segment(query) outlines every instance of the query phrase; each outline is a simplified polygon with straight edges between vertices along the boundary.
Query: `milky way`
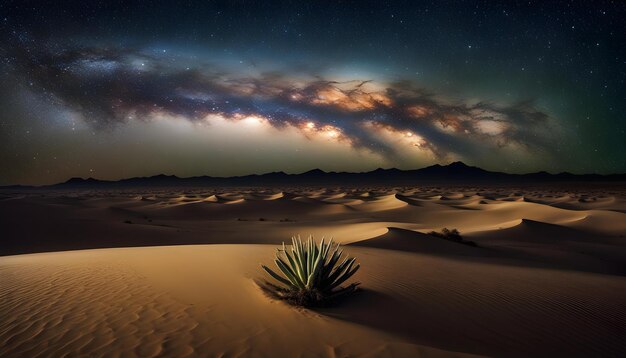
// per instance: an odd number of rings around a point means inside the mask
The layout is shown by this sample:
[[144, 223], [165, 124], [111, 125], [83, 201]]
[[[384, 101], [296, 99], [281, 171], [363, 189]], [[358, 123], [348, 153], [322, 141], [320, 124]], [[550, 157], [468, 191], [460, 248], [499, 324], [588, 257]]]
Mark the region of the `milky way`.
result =
[[[570, 101], [555, 107], [537, 91], [526, 91], [514, 96], [503, 96], [495, 87], [488, 96], [482, 84], [476, 92], [464, 90], [446, 90], [455, 82], [443, 75], [441, 83], [452, 83], [449, 87], [438, 85], [436, 80], [404, 75], [401, 67], [392, 75], [386, 74], [384, 60], [364, 70], [352, 70], [341, 61], [334, 63], [320, 53], [310, 58], [300, 55], [288, 61], [281, 58], [282, 49], [272, 56], [246, 54], [244, 62], [231, 52], [218, 51], [215, 46], [204, 48], [180, 46], [176, 41], [104, 41], [78, 29], [74, 37], [44, 35], [17, 14], [15, 18], [5, 18], [2, 42], [3, 98], [11, 115], [2, 117], [6, 150], [16, 153], [0, 156], [5, 166], [20, 161], [19, 168], [28, 168], [23, 158], [32, 154], [18, 147], [30, 145], [28, 141], [16, 139], [20, 130], [30, 132], [27, 125], [28, 107], [53, 108], [47, 119], [39, 120], [38, 129], [45, 131], [54, 117], [72, 118], [72, 130], [77, 120], [84, 125], [83, 132], [108, 143], [111, 131], [122, 132], [134, 123], [148, 124], [156, 120], [183, 121], [219, 132], [214, 120], [225, 120], [236, 125], [233, 140], [237, 140], [236, 131], [250, 131], [249, 121], [274, 129], [265, 141], [280, 142], [289, 133], [297, 133], [302, 139], [323, 145], [324, 141], [336, 142], [338, 150], [352, 150], [365, 157], [362, 169], [372, 169], [377, 165], [405, 167], [462, 160], [479, 165], [512, 171], [531, 169], [579, 171], [589, 166], [569, 167], [563, 165], [571, 161], [569, 149], [586, 137], [571, 116], [577, 104]], [[307, 166], [324, 168], [325, 160], [306, 158], [304, 153], [290, 153], [279, 160], [295, 163], [303, 158]], [[65, 171], [48, 162], [44, 170], [59, 178]], [[82, 164], [81, 169], [69, 170], [67, 174], [94, 170], [95, 164]], [[34, 171], [25, 169], [5, 180], [15, 180]], [[230, 156], [255, 155], [248, 150], [241, 152], [234, 150]], [[242, 167], [232, 173], [219, 167], [218, 173], [230, 174], [246, 172]], [[162, 171], [176, 172], [176, 164], [165, 166]], [[282, 170], [281, 165], [274, 162], [267, 170]], [[277, 20], [283, 15], [269, 14], [267, 20]], [[49, 139], [51, 149], [58, 149], [59, 143]], [[206, 174], [206, 167], [199, 166], [196, 174]], [[509, 81], [519, 80], [519, 76], [511, 72]], [[467, 82], [457, 78], [460, 87], [467, 88]], [[541, 83], [549, 79], [536, 75], [537, 81]], [[253, 34], [250, 39], [263, 39], [263, 35]], [[47, 156], [38, 151], [32, 158]], [[184, 31], [194, 30], [194, 26], [186, 25]], [[354, 38], [357, 43], [372, 39]], [[108, 170], [107, 175], [115, 177], [114, 170]], [[617, 161], [614, 171], [624, 164]], [[511, 63], [518, 61], [509, 54]], [[48, 150], [40, 143], [41, 151]], [[414, 46], [410, 40], [405, 46]], [[594, 147], [586, 144], [587, 151]], [[338, 41], [333, 46], [342, 47]]]

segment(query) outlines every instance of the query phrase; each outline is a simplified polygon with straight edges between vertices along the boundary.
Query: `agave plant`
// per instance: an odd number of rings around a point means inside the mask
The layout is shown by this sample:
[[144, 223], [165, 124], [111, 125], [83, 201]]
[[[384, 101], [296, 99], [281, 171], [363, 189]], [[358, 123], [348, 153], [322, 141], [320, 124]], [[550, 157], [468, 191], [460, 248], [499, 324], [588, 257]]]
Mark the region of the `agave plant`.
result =
[[355, 263], [355, 258], [346, 257], [339, 263], [343, 253], [338, 243], [333, 243], [332, 239], [326, 242], [322, 239], [318, 246], [311, 235], [304, 243], [299, 236], [292, 238], [292, 246], [288, 249], [283, 241], [282, 248], [277, 249], [275, 263], [282, 275], [262, 264], [263, 269], [281, 285], [266, 282], [266, 287], [274, 296], [302, 306], [312, 306], [321, 305], [336, 298], [355, 291], [360, 283], [353, 283], [345, 287], [340, 286], [359, 269], [360, 265]]

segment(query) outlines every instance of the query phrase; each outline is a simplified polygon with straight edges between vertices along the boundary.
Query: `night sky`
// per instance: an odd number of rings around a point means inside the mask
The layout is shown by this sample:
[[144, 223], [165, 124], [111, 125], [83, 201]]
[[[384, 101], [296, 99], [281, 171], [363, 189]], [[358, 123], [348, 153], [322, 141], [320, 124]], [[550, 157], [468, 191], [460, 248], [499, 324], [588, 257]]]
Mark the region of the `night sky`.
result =
[[42, 1], [0, 1], [0, 184], [52, 184], [75, 176], [111, 179], [160, 174], [225, 176], [276, 171], [295, 173], [317, 168], [329, 171], [368, 171], [379, 167], [409, 169], [460, 160], [487, 169], [516, 173], [538, 171], [585, 173], [626, 173], [626, 2], [505, 1], [498, 5], [495, 1], [321, 2], [181, 2]]

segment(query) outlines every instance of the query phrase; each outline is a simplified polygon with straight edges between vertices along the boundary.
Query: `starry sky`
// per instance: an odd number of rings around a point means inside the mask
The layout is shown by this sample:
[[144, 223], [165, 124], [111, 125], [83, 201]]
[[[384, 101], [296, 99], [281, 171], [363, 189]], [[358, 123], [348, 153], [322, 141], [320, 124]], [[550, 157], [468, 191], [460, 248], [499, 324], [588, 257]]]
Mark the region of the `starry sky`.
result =
[[8, 1], [0, 2], [0, 184], [51, 184], [79, 176], [112, 179], [161, 174], [229, 176], [278, 171], [297, 173], [317, 168], [329, 171], [368, 171], [379, 167], [409, 169], [458, 161], [492, 170], [516, 173], [539, 171], [585, 173], [626, 173], [626, 3], [619, 1], [437, 1], [355, 1], [313, 2], [233, 1], [229, 2], [157, 1]]

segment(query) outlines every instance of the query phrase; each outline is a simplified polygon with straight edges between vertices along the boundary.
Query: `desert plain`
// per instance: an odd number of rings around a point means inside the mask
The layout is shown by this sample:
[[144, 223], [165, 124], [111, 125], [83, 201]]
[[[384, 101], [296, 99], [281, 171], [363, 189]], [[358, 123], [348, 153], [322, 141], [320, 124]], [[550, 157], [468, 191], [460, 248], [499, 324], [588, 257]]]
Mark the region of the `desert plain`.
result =
[[[242, 188], [161, 188], [105, 190], [2, 190], [0, 198], [0, 357], [99, 356], [313, 357], [520, 356], [624, 356], [626, 349], [626, 189], [623, 185], [590, 183], [581, 185], [360, 187]], [[267, 278], [259, 265], [271, 264], [278, 245], [295, 235], [332, 238], [362, 265], [353, 280], [361, 282], [361, 291], [328, 308], [300, 309], [268, 297], [255, 282]], [[427, 234], [444, 228], [459, 229], [464, 241], [460, 243]]]

